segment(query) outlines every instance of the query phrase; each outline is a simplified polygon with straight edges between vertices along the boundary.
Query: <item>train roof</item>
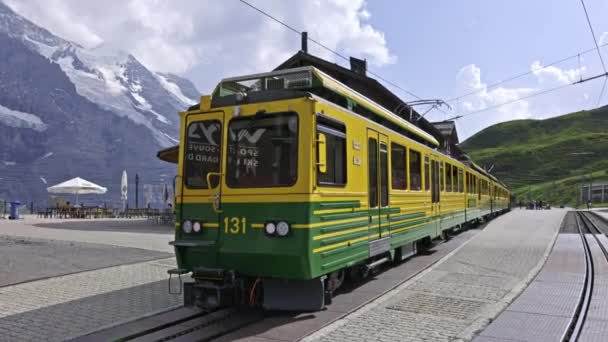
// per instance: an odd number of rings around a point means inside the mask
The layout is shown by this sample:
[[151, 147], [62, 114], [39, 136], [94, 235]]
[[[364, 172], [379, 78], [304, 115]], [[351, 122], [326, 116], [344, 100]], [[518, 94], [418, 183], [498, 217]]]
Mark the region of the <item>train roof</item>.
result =
[[306, 90], [306, 88], [321, 87], [347, 98], [370, 111], [382, 119], [388, 121], [420, 139], [436, 147], [440, 145], [439, 141], [432, 135], [392, 112], [369, 98], [332, 77], [326, 73], [312, 66], [305, 66], [294, 68], [277, 70], [270, 72], [247, 75], [222, 79], [218, 87], [222, 87], [222, 85], [257, 80], [285, 78], [284, 86], [288, 89], [299, 89]]

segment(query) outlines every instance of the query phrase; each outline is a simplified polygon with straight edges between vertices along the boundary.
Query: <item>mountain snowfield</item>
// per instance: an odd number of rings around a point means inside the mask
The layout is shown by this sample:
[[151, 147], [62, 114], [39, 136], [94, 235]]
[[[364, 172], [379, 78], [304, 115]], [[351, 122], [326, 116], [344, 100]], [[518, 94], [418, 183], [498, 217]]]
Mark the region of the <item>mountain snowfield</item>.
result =
[[174, 145], [178, 142], [178, 113], [198, 101], [200, 93], [190, 81], [176, 75], [150, 71], [129, 53], [104, 45], [89, 49], [55, 35], [14, 12], [0, 0], [0, 198], [18, 197], [22, 200], [40, 200], [48, 195], [37, 189], [46, 187], [42, 179], [49, 182], [62, 181], [61, 177], [97, 175], [98, 181], [115, 182], [102, 172], [113, 174], [119, 168], [138, 168], [137, 172], [147, 173], [158, 181], [158, 174], [171, 173], [170, 165], [157, 164], [154, 152], [159, 149]]
[[[186, 89], [182, 90], [178, 84], [172, 82], [166, 75], [149, 71], [134, 57], [126, 52], [103, 45], [93, 49], [86, 49], [77, 44], [56, 36], [12, 12], [7, 6], [0, 2], [0, 32], [5, 32], [11, 37], [21, 39], [33, 49], [51, 61], [59, 65], [75, 86], [78, 93], [105, 109], [109, 110], [118, 115], [127, 117], [134, 122], [150, 129], [160, 146], [166, 147], [176, 143], [174, 128], [174, 122], [161, 113], [167, 110], [167, 104], [177, 110], [186, 108], [198, 101], [198, 92], [190, 82], [186, 81]], [[162, 99], [163, 104], [159, 104], [158, 98]]]

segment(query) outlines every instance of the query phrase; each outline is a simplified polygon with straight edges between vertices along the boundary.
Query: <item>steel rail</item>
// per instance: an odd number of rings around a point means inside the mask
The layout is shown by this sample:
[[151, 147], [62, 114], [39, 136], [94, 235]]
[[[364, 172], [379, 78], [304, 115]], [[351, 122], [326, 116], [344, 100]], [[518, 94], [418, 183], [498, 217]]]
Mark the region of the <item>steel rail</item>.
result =
[[604, 245], [599, 239], [596, 234], [607, 236], [608, 238], [608, 234], [605, 234], [589, 217], [586, 212], [581, 212], [582, 216], [587, 222], [588, 223], [587, 227], [592, 227], [595, 232], [596, 230], [596, 233], [592, 233], [592, 234], [603, 253], [605, 259], [608, 263], [608, 251]]
[[585, 278], [579, 301], [575, 309], [574, 313], [562, 338], [561, 341], [577, 341], [582, 331], [586, 318], [593, 290], [593, 281], [594, 273], [593, 260], [590, 248], [582, 226], [585, 226], [587, 231], [592, 232], [584, 223], [579, 213], [574, 213], [578, 231], [582, 242], [585, 255]]
[[199, 315], [190, 319], [182, 319], [177, 322], [175, 321], [125, 337], [119, 339], [119, 341], [152, 341], [156, 342], [173, 341], [208, 341], [222, 337], [261, 320], [265, 316], [260, 311], [243, 309], [232, 307]]

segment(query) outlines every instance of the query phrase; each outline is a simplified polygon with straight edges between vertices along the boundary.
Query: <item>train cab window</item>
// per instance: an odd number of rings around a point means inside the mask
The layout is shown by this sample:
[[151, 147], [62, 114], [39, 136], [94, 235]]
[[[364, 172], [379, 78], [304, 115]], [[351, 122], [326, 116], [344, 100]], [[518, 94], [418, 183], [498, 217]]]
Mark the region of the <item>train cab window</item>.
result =
[[[222, 135], [221, 123], [217, 120], [194, 121], [188, 125], [184, 167], [185, 175], [185, 183], [188, 188], [204, 189], [208, 189], [207, 178], [207, 174], [211, 172], [220, 172], [220, 167]], [[219, 183], [219, 177], [210, 177], [211, 188], [217, 187]]]
[[430, 187], [431, 179], [430, 174], [430, 170], [429, 157], [430, 156], [426, 155], [424, 157], [424, 170], [425, 177], [424, 184], [425, 191], [429, 191]]
[[452, 165], [448, 163], [446, 163], [446, 192], [452, 192]]
[[298, 116], [294, 111], [285, 113], [268, 114], [234, 118], [230, 122], [228, 128], [228, 143], [226, 175], [227, 185], [232, 188], [253, 188], [291, 186], [295, 184], [297, 178], [298, 144]]
[[[347, 183], [346, 140], [346, 129], [343, 123], [319, 115], [317, 118], [317, 135], [324, 134], [325, 136], [326, 162], [326, 167], [325, 172], [321, 172], [319, 168], [317, 170], [317, 184], [323, 186], [343, 186]], [[323, 148], [323, 144], [319, 144], [319, 148]], [[317, 154], [317, 161], [319, 156]]]
[[421, 190], [421, 153], [417, 151], [409, 149], [409, 170], [410, 190]]
[[464, 191], [464, 187], [463, 183], [464, 181], [463, 174], [463, 170], [459, 168], [458, 171], [458, 192], [463, 193]]
[[443, 161], [440, 161], [439, 166], [439, 175], [440, 191], [442, 191], [442, 193], [445, 189], [445, 180], [444, 169], [444, 165]]
[[407, 190], [406, 171], [406, 159], [407, 161], [406, 151], [405, 147], [395, 143], [391, 143], [391, 167], [392, 185], [392, 189], [403, 190]]

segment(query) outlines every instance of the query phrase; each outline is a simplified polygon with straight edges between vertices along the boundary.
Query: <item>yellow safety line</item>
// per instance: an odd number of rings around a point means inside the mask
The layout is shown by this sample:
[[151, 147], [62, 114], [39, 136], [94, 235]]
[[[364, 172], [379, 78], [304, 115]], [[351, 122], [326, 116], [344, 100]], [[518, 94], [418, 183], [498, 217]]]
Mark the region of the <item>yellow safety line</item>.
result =
[[259, 223], [255, 223], [250, 225], [252, 226], [250, 227], [255, 228], [264, 228], [264, 224]]
[[217, 228], [219, 227], [219, 223], [203, 223], [202, 227], [203, 226], [205, 228]]

